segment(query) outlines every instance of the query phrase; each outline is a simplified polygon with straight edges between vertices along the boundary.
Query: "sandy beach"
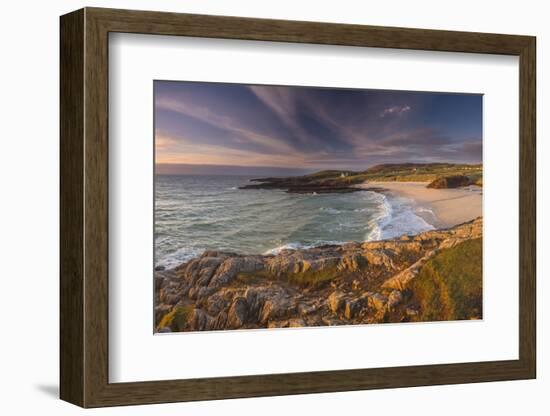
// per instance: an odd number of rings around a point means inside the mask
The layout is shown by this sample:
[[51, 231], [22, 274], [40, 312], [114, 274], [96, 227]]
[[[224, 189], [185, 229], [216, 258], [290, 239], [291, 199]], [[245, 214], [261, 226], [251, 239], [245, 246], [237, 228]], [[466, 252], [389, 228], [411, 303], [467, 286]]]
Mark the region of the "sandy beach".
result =
[[432, 211], [419, 212], [418, 215], [422, 216], [427, 221], [439, 228], [447, 228], [473, 219], [482, 216], [482, 188], [475, 186], [451, 189], [433, 189], [427, 188], [427, 182], [368, 182], [358, 186], [365, 188], [374, 187], [383, 188], [413, 200], [421, 207], [427, 208]]

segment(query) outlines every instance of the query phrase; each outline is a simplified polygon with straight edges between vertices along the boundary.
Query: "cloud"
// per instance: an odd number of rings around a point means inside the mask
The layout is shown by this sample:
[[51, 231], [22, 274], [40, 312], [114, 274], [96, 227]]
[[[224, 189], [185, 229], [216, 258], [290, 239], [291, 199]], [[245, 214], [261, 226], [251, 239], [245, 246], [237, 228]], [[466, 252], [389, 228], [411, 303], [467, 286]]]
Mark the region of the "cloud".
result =
[[[331, 96], [332, 100], [327, 100], [326, 90], [311, 88], [279, 87], [270, 86], [249, 86], [247, 87], [264, 106], [268, 108], [300, 143], [301, 149], [312, 148], [336, 149], [347, 148], [351, 151], [354, 145], [366, 141], [367, 137], [366, 129], [361, 125], [357, 125], [357, 117], [362, 123], [366, 117], [366, 113], [363, 117], [357, 115], [361, 112], [361, 108], [353, 105], [357, 95], [352, 99], [346, 100], [342, 92], [337, 97]], [[346, 106], [342, 106], [345, 101]]]
[[464, 142], [462, 145], [460, 150], [468, 154], [472, 155], [476, 155], [481, 157], [482, 153], [482, 143], [481, 139], [478, 139], [478, 140], [470, 142]]
[[157, 153], [160, 152], [172, 149], [175, 147], [177, 147], [178, 141], [175, 139], [166, 135], [159, 134], [155, 134], [155, 148]]
[[451, 138], [438, 129], [431, 127], [423, 127], [419, 128], [404, 130], [398, 130], [386, 135], [378, 141], [381, 145], [388, 146], [439, 146], [451, 142]]
[[363, 157], [367, 160], [378, 160], [378, 163], [407, 161], [414, 162], [431, 161], [477, 163], [481, 161], [482, 138], [472, 138], [464, 141], [449, 135], [443, 130], [432, 127], [424, 127], [408, 130], [396, 130], [391, 133], [386, 133], [375, 140], [356, 147], [355, 152], [356, 157]]
[[400, 115], [411, 110], [411, 107], [408, 105], [396, 105], [385, 108], [383, 111], [379, 112], [379, 117], [383, 118], [390, 115]]
[[155, 109], [175, 112], [193, 118], [202, 122], [234, 134], [237, 139], [246, 142], [251, 142], [263, 146], [269, 151], [283, 154], [294, 151], [294, 148], [286, 141], [280, 138], [267, 135], [245, 125], [232, 117], [216, 113], [207, 108], [195, 104], [189, 105], [187, 102], [163, 97], [158, 97], [155, 102]]
[[276, 154], [256, 151], [245, 149], [239, 149], [228, 147], [222, 144], [218, 145], [212, 144], [198, 143], [190, 138], [178, 136], [178, 137], [171, 136], [158, 130], [155, 135], [156, 157], [155, 163], [209, 164], [251, 166], [276, 166], [292, 168], [310, 166], [307, 158], [317, 154], [306, 155], [302, 153], [292, 152], [281, 154]]
[[479, 138], [475, 139], [470, 139], [467, 141], [457, 143], [453, 143], [449, 144], [442, 149], [443, 153], [447, 155], [447, 157], [460, 157], [477, 163], [482, 161], [482, 140]]
[[[311, 97], [303, 97], [302, 101], [307, 110], [310, 114], [314, 115], [318, 122], [322, 123], [327, 128], [335, 132], [341, 140], [352, 145], [363, 143], [368, 140], [368, 135], [365, 126], [357, 125], [357, 121], [351, 119], [353, 118], [342, 120], [341, 114], [337, 114], [337, 110], [336, 105], [328, 106]], [[359, 117], [362, 122], [364, 117]]]
[[450, 96], [441, 104], [433, 105], [434, 95], [425, 93], [352, 90], [225, 84], [178, 83], [177, 87], [168, 83], [156, 90], [155, 105], [157, 119], [156, 146], [158, 163], [189, 163], [251, 165], [315, 168], [349, 168], [360, 169], [376, 163], [408, 161], [439, 161], [478, 162], [481, 158], [481, 128], [469, 102], [463, 103]]
[[270, 87], [260, 86], [248, 86], [248, 88], [256, 97], [260, 101], [275, 114], [282, 123], [303, 143], [309, 143], [315, 140], [303, 127], [298, 121], [298, 110], [300, 98], [292, 88], [271, 86]]

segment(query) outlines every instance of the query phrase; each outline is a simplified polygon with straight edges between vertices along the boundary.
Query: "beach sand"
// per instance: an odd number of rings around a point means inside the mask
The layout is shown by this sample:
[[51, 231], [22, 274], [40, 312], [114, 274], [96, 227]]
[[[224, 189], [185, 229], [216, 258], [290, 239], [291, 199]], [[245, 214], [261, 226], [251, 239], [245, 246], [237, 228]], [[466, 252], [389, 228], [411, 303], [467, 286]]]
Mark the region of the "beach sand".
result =
[[437, 228], [445, 228], [469, 221], [478, 217], [482, 216], [482, 188], [475, 186], [451, 189], [434, 189], [426, 188], [428, 182], [369, 182], [358, 186], [365, 188], [374, 187], [383, 188], [395, 193], [411, 199], [415, 201], [419, 207], [430, 208], [434, 215], [429, 212], [419, 212], [418, 215], [422, 216], [426, 221], [432, 224]]

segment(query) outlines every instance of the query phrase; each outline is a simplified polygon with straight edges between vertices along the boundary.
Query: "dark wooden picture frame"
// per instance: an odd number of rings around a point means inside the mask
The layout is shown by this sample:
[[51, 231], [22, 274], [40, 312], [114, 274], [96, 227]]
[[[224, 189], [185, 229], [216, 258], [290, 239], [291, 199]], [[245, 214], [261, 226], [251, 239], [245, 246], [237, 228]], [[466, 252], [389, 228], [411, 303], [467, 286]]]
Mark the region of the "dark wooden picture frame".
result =
[[[523, 36], [319, 23], [92, 8], [85, 8], [60, 17], [61, 36], [60, 55], [61, 74], [60, 109], [61, 113], [60, 222], [60, 395], [63, 400], [85, 407], [91, 407], [311, 393], [347, 391], [369, 389], [527, 379], [536, 378], [536, 275], [536, 203], [535, 134], [536, 120], [535, 37]], [[514, 360], [281, 374], [126, 383], [110, 383], [108, 377], [108, 111], [108, 34], [114, 32], [287, 42], [509, 55], [519, 56], [520, 183], [519, 320], [519, 360]]]

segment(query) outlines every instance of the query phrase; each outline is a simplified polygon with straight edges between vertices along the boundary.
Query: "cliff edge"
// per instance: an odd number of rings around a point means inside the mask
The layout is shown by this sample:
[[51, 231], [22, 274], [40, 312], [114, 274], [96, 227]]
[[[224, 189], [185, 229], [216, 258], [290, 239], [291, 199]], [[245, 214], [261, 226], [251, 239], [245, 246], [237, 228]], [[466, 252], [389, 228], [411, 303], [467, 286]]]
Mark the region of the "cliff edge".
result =
[[276, 255], [241, 255], [233, 253], [209, 251], [173, 269], [155, 272], [155, 328], [157, 332], [168, 332], [260, 328], [316, 326], [447, 320], [478, 319], [482, 318], [482, 217], [448, 229], [429, 231], [413, 236], [403, 236], [395, 239], [371, 242], [352, 242], [339, 246], [328, 246], [299, 250], [284, 250]]

